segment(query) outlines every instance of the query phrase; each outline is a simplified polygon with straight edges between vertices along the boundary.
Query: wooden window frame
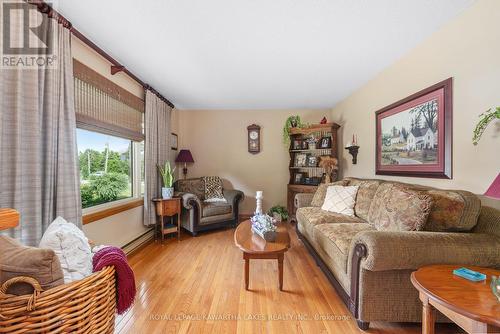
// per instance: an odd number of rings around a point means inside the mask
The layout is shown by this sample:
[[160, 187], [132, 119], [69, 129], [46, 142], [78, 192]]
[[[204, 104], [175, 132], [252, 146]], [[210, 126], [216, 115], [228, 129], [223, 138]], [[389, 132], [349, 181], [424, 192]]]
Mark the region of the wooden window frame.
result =
[[100, 208], [96, 210], [92, 210], [89, 212], [83, 214], [82, 220], [83, 226], [99, 220], [103, 219], [134, 208], [138, 207], [143, 206], [144, 200], [143, 198], [131, 198], [133, 199], [128, 199], [121, 203], [113, 202], [109, 202], [114, 204], [107, 204], [105, 208]]
[[86, 208], [83, 208], [82, 223], [84, 225], [100, 220], [143, 205], [144, 199], [143, 195], [141, 192], [141, 178], [140, 153], [139, 142], [132, 141], [132, 157], [131, 176], [130, 174], [132, 185], [132, 196], [127, 198], [121, 199], [100, 204]]

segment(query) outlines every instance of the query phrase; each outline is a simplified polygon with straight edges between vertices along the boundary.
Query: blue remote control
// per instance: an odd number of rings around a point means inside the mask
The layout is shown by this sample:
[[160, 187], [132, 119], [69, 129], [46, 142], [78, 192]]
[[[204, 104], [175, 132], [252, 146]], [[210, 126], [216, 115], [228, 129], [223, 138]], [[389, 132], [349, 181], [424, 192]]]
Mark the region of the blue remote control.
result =
[[453, 270], [453, 274], [454, 274], [461, 277], [471, 281], [477, 282], [485, 280], [488, 277], [484, 274], [479, 272], [477, 272], [463, 267], [458, 269]]

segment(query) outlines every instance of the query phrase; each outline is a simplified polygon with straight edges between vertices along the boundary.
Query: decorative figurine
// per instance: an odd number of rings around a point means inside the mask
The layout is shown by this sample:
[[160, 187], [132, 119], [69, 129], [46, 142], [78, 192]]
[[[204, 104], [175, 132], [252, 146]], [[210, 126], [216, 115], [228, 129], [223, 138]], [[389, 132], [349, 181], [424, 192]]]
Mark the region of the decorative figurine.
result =
[[256, 214], [251, 218], [252, 226], [252, 232], [258, 235], [267, 241], [271, 242], [275, 240], [277, 236], [276, 232], [275, 219], [270, 216], [266, 214]]

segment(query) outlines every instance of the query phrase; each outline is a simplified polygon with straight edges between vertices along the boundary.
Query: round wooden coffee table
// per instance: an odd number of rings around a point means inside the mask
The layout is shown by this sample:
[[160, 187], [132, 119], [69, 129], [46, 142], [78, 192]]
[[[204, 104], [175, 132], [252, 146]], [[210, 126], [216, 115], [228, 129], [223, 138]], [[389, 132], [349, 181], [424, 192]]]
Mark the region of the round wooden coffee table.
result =
[[[422, 334], [434, 334], [434, 324], [437, 310], [446, 316], [469, 333], [500, 333], [500, 303], [490, 290], [491, 275], [500, 276], [500, 271], [481, 267], [453, 265], [434, 265], [421, 268], [411, 274], [411, 282], [419, 292], [420, 298], [423, 304], [422, 323]], [[472, 282], [453, 274], [453, 270], [463, 267], [486, 274], [487, 280], [479, 282]]]
[[279, 272], [279, 289], [283, 291], [283, 264], [284, 254], [290, 246], [290, 239], [288, 231], [284, 223], [277, 224], [277, 239], [273, 242], [267, 242], [262, 238], [251, 231], [251, 223], [249, 219], [240, 224], [236, 229], [234, 236], [236, 246], [242, 250], [245, 263], [245, 287], [248, 291], [249, 281], [249, 263], [250, 259], [277, 259]]

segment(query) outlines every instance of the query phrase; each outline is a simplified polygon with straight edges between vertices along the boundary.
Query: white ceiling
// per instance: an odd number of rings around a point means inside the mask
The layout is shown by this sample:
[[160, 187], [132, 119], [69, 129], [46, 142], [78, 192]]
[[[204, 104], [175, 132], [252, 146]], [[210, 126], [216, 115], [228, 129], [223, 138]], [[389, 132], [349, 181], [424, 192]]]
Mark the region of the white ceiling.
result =
[[246, 109], [329, 108], [365, 83], [473, 2], [475, 0], [245, 0], [84, 0], [60, 0], [56, 7], [74, 26], [134, 73], [151, 85], [181, 109]]

